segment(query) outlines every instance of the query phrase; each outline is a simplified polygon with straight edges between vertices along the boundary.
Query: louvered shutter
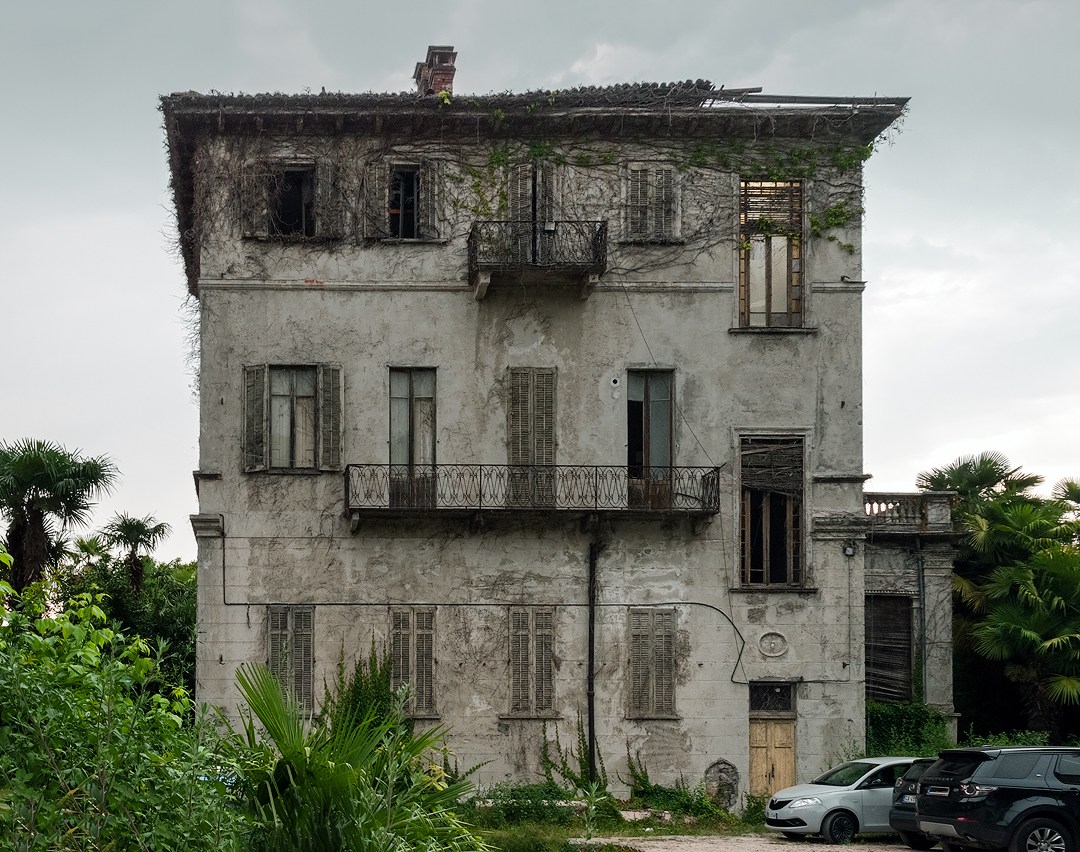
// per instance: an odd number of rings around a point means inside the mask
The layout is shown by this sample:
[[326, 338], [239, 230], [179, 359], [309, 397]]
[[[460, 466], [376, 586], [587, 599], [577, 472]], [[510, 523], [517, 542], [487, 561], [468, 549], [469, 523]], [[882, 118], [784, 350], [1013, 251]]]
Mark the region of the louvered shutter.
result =
[[631, 715], [640, 716], [649, 714], [651, 707], [651, 615], [650, 610], [632, 609], [630, 613], [630, 705]]
[[653, 612], [653, 691], [652, 712], [662, 715], [673, 714], [675, 709], [674, 693], [675, 681], [675, 613], [671, 610], [659, 610]]
[[669, 241], [675, 237], [675, 176], [674, 169], [670, 167], [657, 167], [654, 172], [654, 178], [652, 202], [652, 238], [658, 241]]
[[627, 238], [636, 241], [647, 240], [649, 236], [648, 215], [649, 211], [648, 196], [648, 169], [631, 167], [628, 174], [626, 219], [627, 229]]
[[532, 432], [532, 454], [535, 475], [534, 492], [534, 500], [538, 505], [553, 506], [555, 502], [555, 410], [556, 372], [554, 368], [535, 368], [533, 373]]
[[342, 400], [342, 371], [340, 366], [322, 365], [318, 369], [318, 386], [319, 398], [318, 405], [320, 442], [319, 447], [319, 465], [322, 470], [341, 470]]
[[532, 182], [533, 178], [532, 163], [520, 163], [509, 166], [508, 183], [508, 211], [511, 222], [512, 262], [520, 264], [532, 262], [532, 244], [534, 227]]
[[263, 365], [244, 367], [245, 380], [244, 401], [244, 470], [248, 472], [265, 470], [267, 466], [266, 452], [267, 446], [267, 367]]
[[527, 713], [531, 708], [529, 684], [530, 645], [529, 616], [528, 610], [517, 609], [510, 612], [510, 643], [511, 713]]
[[241, 234], [243, 238], [265, 237], [268, 232], [267, 194], [269, 187], [269, 179], [266, 173], [266, 163], [247, 163], [241, 170], [239, 193], [239, 205]]
[[387, 190], [387, 164], [381, 161], [367, 164], [365, 171], [365, 236], [374, 239], [380, 239], [389, 237], [389, 220]]
[[865, 651], [866, 697], [877, 701], [896, 702], [908, 701], [912, 698], [913, 640], [912, 598], [904, 596], [872, 594], [865, 597]]
[[433, 714], [435, 709], [434, 694], [434, 612], [429, 610], [421, 610], [414, 613], [415, 633], [414, 637], [415, 651], [413, 691], [414, 691], [414, 712], [421, 714]]
[[291, 638], [292, 648], [291, 652], [292, 684], [297, 699], [306, 710], [311, 711], [314, 707], [313, 683], [314, 647], [313, 609], [308, 607], [292, 607], [291, 612], [293, 620]]
[[333, 161], [328, 159], [320, 159], [316, 165], [316, 236], [335, 239], [342, 237], [344, 232], [344, 200], [341, 192], [339, 171]]
[[535, 200], [536, 231], [538, 236], [536, 241], [537, 263], [550, 263], [556, 261], [555, 187], [555, 165], [550, 163], [536, 162], [534, 166], [535, 182], [534, 188]]
[[289, 614], [288, 607], [282, 606], [272, 606], [267, 609], [268, 641], [267, 666], [271, 674], [283, 685], [288, 686], [290, 678], [289, 656], [291, 649], [291, 644], [289, 640]]
[[423, 160], [420, 164], [418, 176], [418, 238], [428, 240], [436, 240], [440, 237], [439, 220], [441, 189], [441, 163], [431, 160]]
[[528, 466], [532, 463], [532, 436], [531, 432], [532, 418], [532, 368], [511, 368], [509, 372], [509, 393], [507, 429], [509, 472], [508, 492], [507, 499], [509, 506], [527, 506], [530, 499], [529, 482], [530, 478]]
[[534, 618], [535, 651], [534, 655], [535, 663], [534, 681], [535, 687], [535, 711], [540, 712], [551, 711], [554, 707], [554, 638], [553, 615], [552, 610], [535, 610]]

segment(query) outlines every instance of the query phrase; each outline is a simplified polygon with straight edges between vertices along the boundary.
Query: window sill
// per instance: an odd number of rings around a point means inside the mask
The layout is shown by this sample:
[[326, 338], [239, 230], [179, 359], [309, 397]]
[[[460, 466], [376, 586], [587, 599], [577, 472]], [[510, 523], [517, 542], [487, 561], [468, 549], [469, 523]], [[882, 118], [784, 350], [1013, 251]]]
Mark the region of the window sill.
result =
[[639, 722], [650, 721], [681, 721], [682, 717], [677, 714], [648, 714], [644, 715], [628, 715], [624, 718], [629, 721], [635, 721]]
[[319, 244], [337, 242], [345, 238], [341, 235], [316, 235], [310, 236], [298, 234], [288, 234], [282, 235], [270, 234], [243, 235], [242, 240], [250, 242], [259, 242], [293, 244]]
[[562, 714], [555, 712], [546, 712], [544, 713], [520, 713], [498, 714], [498, 721], [557, 721], [563, 718]]
[[616, 243], [621, 246], [647, 248], [652, 247], [675, 246], [682, 246], [686, 244], [685, 239], [678, 237], [663, 239], [626, 239], [620, 240]]
[[384, 245], [396, 245], [400, 244], [409, 245], [445, 245], [449, 243], [449, 240], [441, 238], [399, 238], [388, 237], [384, 238], [376, 238], [375, 241]]
[[340, 471], [325, 471], [317, 469], [301, 468], [269, 468], [267, 469], [244, 471], [248, 474], [265, 474], [279, 476], [316, 476], [325, 473], [329, 473], [340, 474]]
[[790, 334], [797, 335], [810, 335], [815, 334], [819, 331], [818, 327], [807, 326], [799, 327], [775, 327], [755, 326], [741, 327], [742, 326], [729, 328], [729, 334], [767, 335], [773, 334], [786, 335]]
[[441, 721], [441, 715], [432, 713], [425, 713], [421, 714], [411, 713], [406, 713], [405, 716], [409, 719], [415, 721], [425, 721], [423, 722], [431, 721], [436, 722]]
[[782, 593], [811, 594], [816, 595], [819, 591], [816, 587], [808, 586], [757, 585], [742, 585], [740, 586], [733, 586], [728, 590], [734, 593], [745, 593], [750, 594], [765, 593], [769, 594]]

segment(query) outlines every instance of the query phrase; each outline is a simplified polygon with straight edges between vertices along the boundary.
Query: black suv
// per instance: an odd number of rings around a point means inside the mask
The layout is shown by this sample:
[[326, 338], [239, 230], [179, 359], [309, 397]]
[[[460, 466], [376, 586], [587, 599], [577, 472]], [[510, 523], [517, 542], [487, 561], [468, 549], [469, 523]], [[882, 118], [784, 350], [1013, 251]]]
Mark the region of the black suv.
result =
[[927, 758], [921, 758], [914, 761], [911, 766], [895, 783], [889, 817], [890, 826], [897, 831], [905, 844], [914, 850], [927, 850], [935, 845], [936, 839], [928, 836], [919, 830], [916, 806], [916, 797], [919, 781], [925, 772], [935, 761]]
[[1036, 748], [987, 748], [953, 749], [940, 752], [939, 759], [926, 770], [919, 783], [917, 806], [919, 831], [939, 840], [944, 852], [957, 852], [963, 848], [1006, 849], [1010, 852], [1080, 852], [1080, 748], [1040, 747]]

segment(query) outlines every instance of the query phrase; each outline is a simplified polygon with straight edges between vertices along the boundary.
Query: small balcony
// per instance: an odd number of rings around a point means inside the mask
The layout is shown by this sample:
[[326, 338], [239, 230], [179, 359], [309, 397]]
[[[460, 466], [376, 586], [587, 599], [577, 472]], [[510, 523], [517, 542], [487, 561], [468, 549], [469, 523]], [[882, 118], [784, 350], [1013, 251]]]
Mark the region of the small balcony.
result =
[[894, 493], [864, 492], [864, 510], [870, 521], [867, 535], [873, 537], [914, 535], [948, 537], [954, 536], [951, 511], [955, 492], [924, 492]]
[[606, 269], [607, 259], [607, 221], [561, 220], [549, 222], [515, 221], [478, 221], [473, 224], [468, 239], [469, 276], [477, 301], [485, 298], [489, 285], [501, 282], [577, 285], [580, 298], [587, 298], [591, 289]]
[[624, 466], [519, 465], [455, 465], [411, 466], [381, 464], [349, 464], [345, 472], [345, 509], [355, 525], [363, 518], [386, 517], [476, 517], [486, 515], [565, 515], [650, 518], [681, 516], [704, 520], [720, 512], [719, 471], [714, 467], [673, 467], [638, 470]]

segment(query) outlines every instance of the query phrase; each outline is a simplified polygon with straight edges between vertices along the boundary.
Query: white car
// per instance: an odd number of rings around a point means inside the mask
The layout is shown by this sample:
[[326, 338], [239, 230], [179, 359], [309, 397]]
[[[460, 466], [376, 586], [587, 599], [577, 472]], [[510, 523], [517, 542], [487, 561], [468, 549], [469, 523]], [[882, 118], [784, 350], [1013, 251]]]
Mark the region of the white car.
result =
[[889, 823], [889, 814], [895, 784], [916, 758], [912, 757], [879, 757], [851, 761], [830, 769], [810, 783], [793, 786], [774, 793], [769, 799], [766, 810], [766, 827], [781, 832], [787, 838], [798, 839], [811, 834], [820, 835], [829, 843], [850, 842], [857, 834], [894, 832]]

